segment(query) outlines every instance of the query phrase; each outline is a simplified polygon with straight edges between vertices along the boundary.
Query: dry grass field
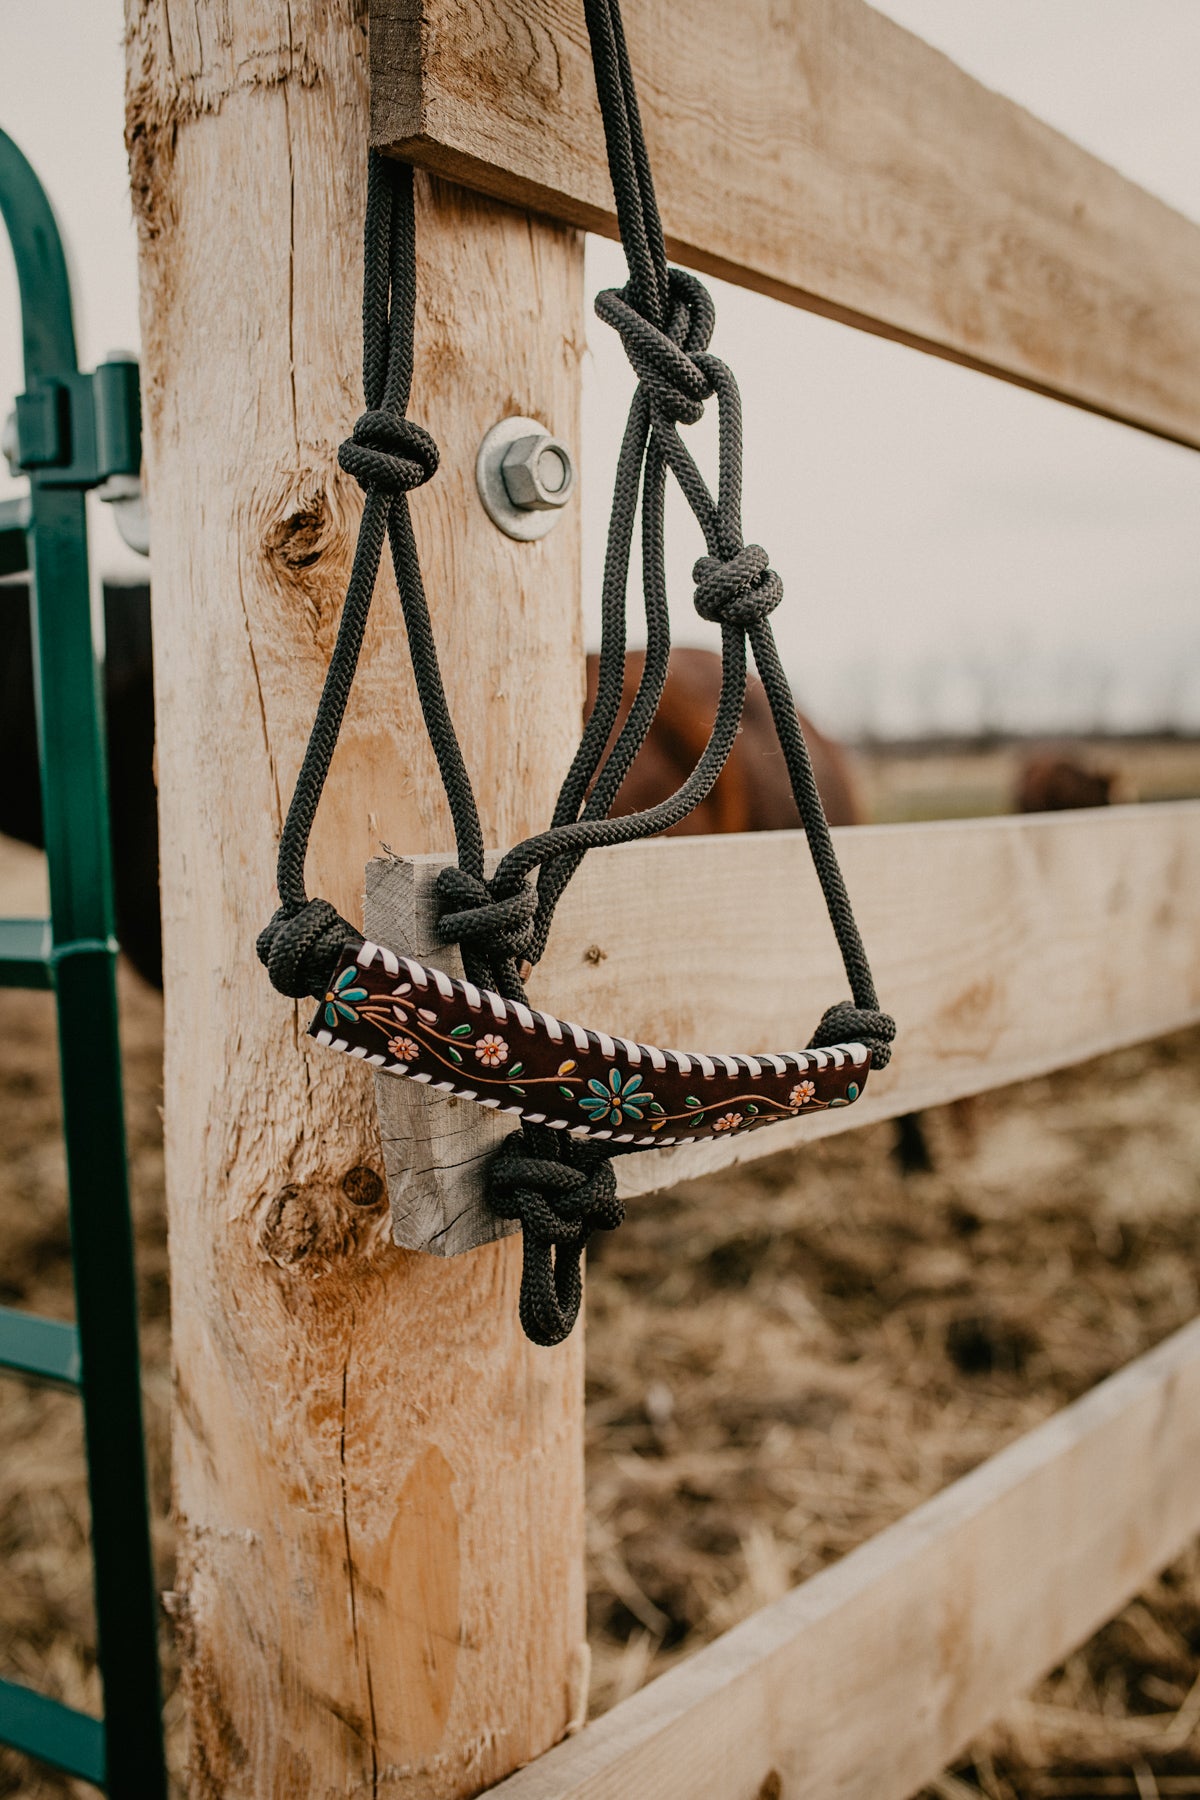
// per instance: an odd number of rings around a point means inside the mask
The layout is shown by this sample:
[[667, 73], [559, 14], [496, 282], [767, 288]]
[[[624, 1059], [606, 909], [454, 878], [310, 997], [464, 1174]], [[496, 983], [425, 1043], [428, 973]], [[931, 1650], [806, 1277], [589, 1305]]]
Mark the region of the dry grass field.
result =
[[[627, 1224], [591, 1258], [588, 1333], [589, 1584], [595, 1708], [601, 1709], [878, 1530], [1200, 1311], [1200, 1029], [929, 1116], [933, 1171], [901, 1176], [887, 1126], [849, 1134], [748, 1170], [638, 1202]], [[1200, 1549], [1193, 1550], [1006, 1717], [930, 1791], [943, 1799], [1200, 1795]], [[86, 1507], [77, 1406], [72, 1397], [0, 1379], [0, 1673], [34, 1683], [73, 1703], [94, 1705]], [[69, 1318], [71, 1302], [51, 1009], [45, 996], [0, 993], [0, 1300]], [[144, 1337], [146, 1399], [161, 1585], [171, 1587], [171, 1531], [168, 1512], [169, 1335], [160, 1120], [161, 998], [124, 973], [122, 1001]], [[1004, 768], [920, 761], [919, 780], [869, 761], [866, 776], [879, 813], [904, 813], [922, 784], [957, 811], [964, 792], [1004, 791]], [[36, 907], [37, 859], [0, 846], [0, 911]], [[0, 1795], [43, 1797], [91, 1790], [47, 1776], [0, 1750]], [[168, 1701], [172, 1760], [182, 1763], [181, 1720]], [[1189, 791], [1189, 778], [1166, 756], [1173, 792]], [[1190, 792], [1200, 791], [1200, 756], [1193, 749]], [[170, 1686], [173, 1649], [164, 1619], [164, 1654]], [[1158, 795], [1143, 770], [1138, 791]]]

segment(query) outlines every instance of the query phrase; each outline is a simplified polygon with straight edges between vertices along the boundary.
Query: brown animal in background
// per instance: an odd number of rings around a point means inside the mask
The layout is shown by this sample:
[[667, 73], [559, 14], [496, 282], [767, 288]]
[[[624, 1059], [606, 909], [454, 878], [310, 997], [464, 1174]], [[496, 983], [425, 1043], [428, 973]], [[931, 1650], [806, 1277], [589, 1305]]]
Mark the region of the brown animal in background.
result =
[[1027, 757], [1019, 770], [1014, 798], [1014, 811], [1025, 813], [1078, 809], [1114, 804], [1119, 797], [1119, 776], [1113, 771], [1088, 767], [1076, 757], [1064, 751], [1042, 751]]
[[[706, 744], [717, 705], [721, 680], [721, 660], [714, 651], [678, 647], [670, 652], [667, 678], [657, 717], [617, 796], [612, 812], [621, 816], [653, 806], [673, 793], [696, 763]], [[799, 819], [764, 688], [756, 676], [749, 677], [742, 726], [727, 763], [711, 793], [670, 835], [706, 834], [795, 828]], [[845, 751], [799, 714], [809, 749], [816, 781], [831, 826], [863, 823], [864, 813]], [[614, 736], [630, 710], [645, 663], [643, 651], [628, 652], [622, 696]], [[587, 704], [589, 712], [596, 693], [598, 657], [593, 653], [587, 657]]]

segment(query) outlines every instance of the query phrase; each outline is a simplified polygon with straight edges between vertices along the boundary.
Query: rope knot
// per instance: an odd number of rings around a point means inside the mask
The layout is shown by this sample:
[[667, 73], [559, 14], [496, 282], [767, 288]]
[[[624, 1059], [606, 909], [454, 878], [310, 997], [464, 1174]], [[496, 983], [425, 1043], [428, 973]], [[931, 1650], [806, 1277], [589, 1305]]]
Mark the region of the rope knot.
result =
[[766, 550], [758, 545], [749, 543], [727, 558], [703, 556], [694, 564], [693, 577], [696, 584], [694, 604], [701, 617], [713, 623], [738, 625], [745, 629], [766, 619], [783, 599], [783, 581], [770, 566]]
[[856, 1007], [851, 1001], [841, 1001], [827, 1009], [807, 1048], [817, 1048], [849, 1042], [864, 1044], [871, 1052], [872, 1068], [881, 1069], [888, 1065], [897, 1028], [893, 1017], [879, 1010]]
[[275, 989], [292, 998], [321, 997], [327, 990], [336, 965], [346, 950], [363, 942], [361, 934], [326, 901], [313, 898], [294, 911], [280, 905], [258, 937], [255, 948]]
[[411, 420], [386, 410], [374, 409], [366, 412], [357, 420], [351, 437], [342, 443], [337, 454], [340, 467], [355, 478], [365, 493], [379, 492], [395, 497], [423, 485], [435, 474], [439, 465], [438, 447], [429, 433]]
[[563, 1341], [576, 1322], [582, 1293], [580, 1258], [592, 1231], [616, 1229], [624, 1220], [624, 1204], [617, 1198], [615, 1176], [610, 1160], [596, 1147], [556, 1140], [557, 1134], [538, 1132], [536, 1137], [547, 1140], [547, 1152], [558, 1149], [563, 1161], [535, 1153], [534, 1128], [523, 1127], [505, 1139], [488, 1167], [486, 1193], [489, 1208], [500, 1218], [519, 1220], [523, 1235], [524, 1259], [520, 1300], [520, 1320], [530, 1339], [544, 1346]]
[[490, 883], [454, 866], [441, 869], [434, 886], [440, 908], [438, 932], [442, 942], [457, 943], [494, 963], [521, 958], [531, 945], [537, 893], [524, 882], [512, 894], [497, 897]]
[[697, 278], [674, 267], [669, 272], [666, 326], [660, 328], [633, 305], [628, 288], [600, 291], [594, 304], [598, 316], [618, 332], [628, 359], [659, 417], [679, 423], [694, 424], [702, 417], [705, 402], [716, 390], [708, 370], [696, 360], [707, 349], [715, 320], [715, 309], [709, 292]]

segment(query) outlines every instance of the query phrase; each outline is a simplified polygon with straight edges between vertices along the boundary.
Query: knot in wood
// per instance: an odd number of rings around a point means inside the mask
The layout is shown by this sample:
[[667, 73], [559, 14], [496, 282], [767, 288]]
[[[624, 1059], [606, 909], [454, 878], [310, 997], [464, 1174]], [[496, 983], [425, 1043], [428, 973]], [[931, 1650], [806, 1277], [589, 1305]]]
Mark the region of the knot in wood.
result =
[[382, 1204], [386, 1197], [385, 1185], [381, 1176], [369, 1165], [359, 1164], [349, 1169], [342, 1179], [342, 1192], [351, 1205], [363, 1209], [373, 1208]]

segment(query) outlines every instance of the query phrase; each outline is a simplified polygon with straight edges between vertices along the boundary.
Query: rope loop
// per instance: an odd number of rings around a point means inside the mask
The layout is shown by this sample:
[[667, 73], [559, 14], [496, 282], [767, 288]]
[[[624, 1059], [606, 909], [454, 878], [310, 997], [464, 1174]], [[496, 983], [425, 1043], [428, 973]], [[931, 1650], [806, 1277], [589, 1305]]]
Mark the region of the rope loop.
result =
[[698, 279], [682, 270], [672, 268], [669, 272], [667, 325], [664, 330], [647, 318], [630, 299], [629, 288], [601, 290], [594, 305], [598, 316], [617, 331], [639, 382], [645, 387], [658, 417], [678, 423], [695, 424], [703, 416], [704, 403], [716, 391], [709, 372], [694, 359], [707, 350], [715, 320], [715, 309], [710, 293]]
[[[523, 1235], [524, 1255], [519, 1309], [522, 1326], [533, 1342], [547, 1347], [565, 1340], [577, 1319], [582, 1292], [581, 1255], [594, 1230], [615, 1230], [623, 1221], [626, 1209], [616, 1194], [615, 1175], [610, 1161], [597, 1147], [556, 1141], [556, 1135], [534, 1129], [525, 1126], [506, 1137], [487, 1168], [487, 1203], [499, 1218], [519, 1220]], [[562, 1160], [538, 1153], [544, 1139], [547, 1152], [558, 1149]]]
[[442, 942], [461, 944], [492, 962], [521, 958], [531, 945], [537, 901], [536, 892], [524, 882], [512, 893], [498, 897], [490, 883], [454, 865], [440, 870], [434, 887], [441, 909], [437, 929]]
[[439, 449], [429, 433], [411, 420], [387, 410], [373, 409], [362, 414], [356, 422], [352, 435], [339, 447], [338, 460], [341, 468], [356, 479], [365, 493], [379, 492], [394, 497], [411, 491], [427, 482], [438, 471]]
[[720, 624], [734, 624], [746, 629], [768, 618], [783, 599], [783, 583], [777, 572], [770, 567], [767, 552], [759, 545], [749, 543], [726, 558], [703, 556], [694, 564], [693, 579], [696, 583], [694, 601], [697, 612], [707, 621]]
[[885, 1068], [890, 1060], [892, 1043], [897, 1031], [895, 1020], [888, 1014], [880, 1010], [857, 1007], [850, 1001], [840, 1001], [826, 1010], [808, 1045], [810, 1049], [841, 1043], [863, 1043], [871, 1052], [872, 1068], [879, 1069]]
[[346, 949], [363, 941], [361, 934], [326, 901], [313, 898], [297, 909], [280, 906], [256, 939], [256, 951], [275, 989], [292, 998], [322, 998], [326, 994], [334, 969]]

